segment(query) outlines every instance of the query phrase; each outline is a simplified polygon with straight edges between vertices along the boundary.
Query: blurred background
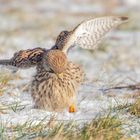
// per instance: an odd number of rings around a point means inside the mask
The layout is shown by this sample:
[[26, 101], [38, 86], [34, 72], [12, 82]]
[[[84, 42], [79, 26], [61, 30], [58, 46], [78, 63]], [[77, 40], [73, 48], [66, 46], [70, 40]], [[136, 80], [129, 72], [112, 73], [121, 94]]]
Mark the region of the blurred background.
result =
[[129, 22], [124, 24], [120, 26], [112, 32], [107, 35], [106, 39], [103, 40], [99, 47], [96, 51], [89, 51], [83, 50], [79, 48], [75, 48], [69, 55], [70, 59], [81, 64], [85, 69], [88, 78], [96, 84], [98, 81], [102, 81], [103, 84], [108, 83], [112, 77], [122, 83], [132, 83], [140, 81], [140, 70], [139, 66], [140, 62], [140, 54], [139, 56], [140, 46], [139, 40], [140, 34], [140, 4], [139, 0], [106, 0], [108, 1], [100, 0], [70, 0], [72, 1], [60, 0], [55, 1], [53, 0], [0, 0], [0, 59], [6, 58], [10, 58], [13, 54], [15, 52], [22, 49], [26, 49], [38, 47], [49, 48], [53, 46], [56, 38], [59, 33], [63, 30], [71, 30], [78, 24], [82, 21], [88, 19], [101, 16], [108, 16], [112, 15], [123, 16], [127, 16], [130, 18]]
[[0, 45], [0, 49], [2, 53], [6, 53], [12, 49], [19, 50], [22, 48], [26, 49], [27, 48], [31, 48], [40, 46], [42, 47], [49, 48], [53, 45], [56, 38], [59, 33], [63, 30], [67, 30], [72, 29], [83, 20], [95, 17], [102, 16], [110, 15], [129, 16], [131, 20], [130, 23], [120, 26], [125, 30], [138, 31], [140, 28], [139, 19], [140, 21], [139, 11], [140, 13], [140, 4], [139, 0], [106, 0], [108, 1], [100, 0], [70, 0], [72, 1], [60, 0], [55, 1], [53, 0], [0, 0]]
[[[39, 47], [46, 48], [50, 48], [54, 45], [57, 35], [63, 30], [70, 30], [77, 26], [81, 21], [95, 17], [115, 15], [120, 16], [127, 16], [130, 18], [129, 22], [118, 27], [107, 35], [106, 37], [99, 46], [99, 48], [94, 51], [83, 50], [79, 48], [74, 48], [69, 54], [69, 59], [82, 65], [85, 70], [87, 79], [86, 84], [81, 87], [78, 96], [78, 103], [79, 111], [75, 114], [74, 118], [86, 119], [95, 116], [103, 110], [103, 108], [110, 108], [110, 103], [117, 105], [116, 104], [116, 99], [118, 96], [117, 103], [124, 103], [125, 99], [131, 102], [132, 98], [127, 99], [127, 95], [130, 91], [123, 90], [115, 91], [117, 90], [110, 91], [106, 94], [102, 94], [104, 93], [102, 89], [116, 86], [120, 86], [140, 83], [140, 40], [139, 42], [140, 34], [140, 0], [66, 0], [0, 0], [0, 59], [11, 58], [15, 52], [19, 50]], [[33, 69], [25, 70], [21, 70], [14, 74], [13, 73], [9, 73], [1, 68], [0, 71], [0, 103], [5, 105], [19, 102], [22, 105], [29, 105], [20, 111], [15, 112], [7, 110], [0, 116], [0, 120], [9, 120], [10, 124], [15, 122], [24, 121], [33, 118], [33, 120], [37, 120], [44, 115], [38, 112], [40, 111], [32, 109], [33, 105], [28, 89], [29, 83], [32, 79]], [[122, 118], [127, 118], [129, 123], [126, 123], [134, 126], [135, 133], [139, 135], [139, 123], [137, 118], [134, 123], [134, 119], [130, 119], [130, 116], [124, 113]], [[127, 129], [126, 133], [130, 133]], [[70, 119], [67, 115], [66, 118]], [[126, 127], [131, 129], [130, 126]], [[138, 129], [135, 129], [136, 126]]]

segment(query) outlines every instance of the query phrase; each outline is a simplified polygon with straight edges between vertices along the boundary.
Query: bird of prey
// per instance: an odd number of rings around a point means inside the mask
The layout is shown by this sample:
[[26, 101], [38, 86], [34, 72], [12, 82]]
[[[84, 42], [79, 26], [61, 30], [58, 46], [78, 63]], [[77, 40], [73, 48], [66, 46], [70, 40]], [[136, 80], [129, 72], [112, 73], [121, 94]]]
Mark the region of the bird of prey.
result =
[[22, 50], [18, 52], [16, 52], [12, 58], [7, 60], [0, 60], [0, 64], [3, 65], [12, 66], [18, 68], [27, 68], [31, 67], [36, 66], [37, 71], [33, 81], [31, 85], [31, 94], [35, 103], [35, 107], [41, 109], [45, 109], [51, 111], [63, 111], [64, 109], [69, 108], [69, 112], [76, 112], [76, 93], [84, 78], [84, 72], [80, 66], [71, 62], [67, 58], [67, 54], [70, 48], [73, 47], [78, 46], [84, 49], [95, 49], [101, 41], [104, 36], [112, 29], [125, 22], [129, 19], [126, 17], [107, 16], [109, 17], [101, 17], [88, 20], [84, 21], [77, 26], [71, 31], [62, 31], [58, 36], [56, 40], [55, 44], [51, 49], [39, 48], [30, 49], [26, 50]]
[[48, 52], [44, 53], [44, 55], [43, 59], [40, 64], [37, 65], [37, 73], [34, 78], [31, 85], [31, 94], [35, 103], [35, 108], [44, 109], [48, 110], [49, 111], [58, 111], [56, 112], [62, 111], [67, 108], [70, 112], [75, 112], [76, 110], [76, 93], [78, 89], [84, 78], [84, 72], [80, 66], [69, 61], [68, 60], [65, 54], [60, 50], [49, 50]]
[[[118, 26], [119, 25], [128, 21], [128, 17], [122, 17], [110, 16], [108, 17], [103, 17], [95, 18], [88, 20], [86, 20], [82, 22], [72, 30], [70, 31], [62, 31], [58, 36], [56, 40], [55, 45], [51, 48], [49, 49], [58, 49], [62, 51], [66, 54], [68, 54], [67, 53], [71, 47], [78, 46], [85, 49], [89, 49], [94, 50], [98, 45], [101, 41], [104, 36], [111, 30]], [[46, 49], [44, 48], [33, 48], [35, 49], [21, 50], [20, 51], [15, 53], [13, 57], [11, 59], [1, 60], [0, 61], [0, 65], [12, 66], [16, 68], [27, 68], [35, 66], [42, 60], [43, 53], [49, 50]]]

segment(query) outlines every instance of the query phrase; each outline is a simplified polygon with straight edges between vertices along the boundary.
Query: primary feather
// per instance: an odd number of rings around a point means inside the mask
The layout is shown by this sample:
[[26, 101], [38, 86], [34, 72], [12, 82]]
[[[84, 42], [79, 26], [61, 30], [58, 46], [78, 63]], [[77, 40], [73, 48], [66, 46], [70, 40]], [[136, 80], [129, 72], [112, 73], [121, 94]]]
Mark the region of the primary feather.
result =
[[85, 49], [95, 49], [105, 35], [112, 29], [113, 29], [119, 25], [127, 21], [129, 19], [126, 17], [118, 17], [111, 16], [107, 17], [101, 17], [88, 20], [84, 21], [76, 27], [75, 26], [74, 30], [67, 32], [69, 31], [64, 31], [65, 33], [64, 35], [62, 31], [60, 34], [60, 37], [59, 35], [56, 42], [56, 46], [62, 50], [62, 51], [66, 53], [70, 47], [74, 46], [78, 46]]

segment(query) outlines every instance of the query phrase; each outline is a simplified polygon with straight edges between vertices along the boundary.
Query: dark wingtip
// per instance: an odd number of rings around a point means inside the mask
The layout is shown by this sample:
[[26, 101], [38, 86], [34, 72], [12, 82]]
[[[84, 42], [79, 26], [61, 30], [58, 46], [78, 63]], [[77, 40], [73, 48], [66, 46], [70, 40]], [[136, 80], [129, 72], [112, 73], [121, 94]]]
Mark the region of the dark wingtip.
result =
[[123, 21], [128, 21], [129, 18], [124, 16], [123, 16], [119, 18]]

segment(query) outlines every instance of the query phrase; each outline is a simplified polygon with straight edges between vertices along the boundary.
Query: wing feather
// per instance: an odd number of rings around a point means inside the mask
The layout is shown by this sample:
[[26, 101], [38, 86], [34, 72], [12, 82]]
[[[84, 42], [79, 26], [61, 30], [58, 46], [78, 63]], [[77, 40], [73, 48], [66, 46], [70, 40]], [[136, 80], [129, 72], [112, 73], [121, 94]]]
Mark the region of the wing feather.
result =
[[64, 44], [63, 49], [64, 52], [68, 52], [66, 51], [72, 46], [78, 46], [85, 49], [95, 49], [99, 43], [100, 43], [102, 39], [108, 32], [116, 27], [121, 24], [127, 21], [129, 19], [126, 17], [118, 17], [110, 16], [108, 17], [101, 17], [93, 19], [88, 20], [83, 22], [80, 24], [73, 30], [71, 35], [67, 41], [68, 42]]

